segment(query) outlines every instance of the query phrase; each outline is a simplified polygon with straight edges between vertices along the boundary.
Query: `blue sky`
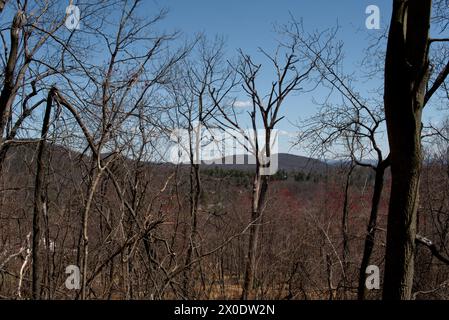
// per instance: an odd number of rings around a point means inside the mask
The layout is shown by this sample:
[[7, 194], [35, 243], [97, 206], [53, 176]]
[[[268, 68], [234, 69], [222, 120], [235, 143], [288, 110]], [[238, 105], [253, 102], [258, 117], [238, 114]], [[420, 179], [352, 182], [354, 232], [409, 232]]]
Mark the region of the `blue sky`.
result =
[[[276, 45], [273, 25], [277, 22], [281, 24], [289, 20], [291, 14], [297, 19], [303, 19], [306, 30], [322, 30], [328, 27], [333, 27], [338, 23], [340, 30], [338, 35], [339, 39], [344, 41], [345, 61], [345, 73], [358, 72], [359, 64], [364, 55], [364, 49], [371, 43], [370, 39], [383, 31], [369, 30], [365, 27], [365, 21], [368, 16], [365, 12], [368, 5], [375, 5], [380, 8], [381, 18], [381, 28], [386, 28], [389, 22], [392, 4], [392, 0], [342, 0], [338, 1], [322, 0], [233, 0], [220, 1], [216, 0], [148, 0], [144, 5], [146, 10], [150, 13], [158, 8], [169, 8], [169, 14], [163, 24], [163, 28], [181, 30], [185, 36], [191, 36], [201, 31], [212, 38], [217, 35], [224, 36], [227, 43], [227, 53], [231, 56], [236, 54], [236, 50], [241, 48], [246, 52], [254, 56], [257, 62], [257, 48], [262, 47], [268, 51], [273, 51]], [[291, 96], [284, 105], [283, 114], [287, 118], [280, 123], [280, 130], [293, 131], [297, 129], [290, 124], [300, 118], [304, 119], [314, 114], [318, 107], [312, 103], [313, 97], [318, 98], [326, 93], [322, 90], [318, 90], [310, 94]], [[362, 81], [355, 87], [364, 94], [368, 91], [377, 87], [379, 83], [374, 82], [368, 83]], [[442, 116], [441, 111], [430, 109], [425, 111], [425, 119], [439, 120]], [[305, 154], [305, 150], [290, 150], [287, 139], [281, 139], [281, 151], [286, 152]], [[262, 86], [271, 84], [271, 79], [267, 74], [260, 79]], [[381, 144], [384, 150], [388, 150], [386, 137]]]
[[[145, 5], [149, 11], [154, 10], [159, 7], [165, 7], [169, 9], [169, 14], [164, 23], [164, 27], [178, 29], [188, 36], [202, 31], [212, 38], [217, 34], [225, 37], [227, 44], [227, 53], [231, 56], [235, 54], [237, 49], [241, 48], [246, 52], [255, 56], [255, 61], [267, 62], [257, 55], [257, 48], [261, 47], [268, 51], [273, 51], [276, 45], [274, 29], [274, 24], [281, 24], [290, 20], [290, 13], [297, 19], [302, 19], [306, 30], [322, 30], [326, 28], [334, 27], [337, 23], [340, 27], [339, 38], [345, 42], [345, 50], [347, 73], [353, 72], [357, 65], [364, 56], [363, 51], [369, 43], [369, 36], [380, 31], [366, 29], [365, 24], [367, 16], [365, 12], [367, 6], [374, 4], [380, 8], [382, 25], [388, 22], [390, 14], [390, 0], [377, 1], [345, 0], [340, 1], [318, 0], [281, 0], [277, 1], [269, 0], [239, 0], [218, 1], [214, 0], [150, 0]], [[313, 104], [312, 99], [325, 95], [324, 91], [318, 90], [309, 94], [298, 94], [290, 97], [285, 103], [282, 114], [287, 118], [279, 124], [279, 129], [284, 131], [293, 132], [297, 130], [292, 124], [297, 122], [300, 118], [304, 119], [314, 114], [317, 110], [317, 106]], [[281, 151], [302, 154], [307, 154], [306, 150], [290, 150], [289, 137], [283, 137], [280, 145]], [[272, 82], [268, 73], [264, 73], [259, 85], [268, 86]], [[367, 84], [360, 84], [361, 89]]]
[[[321, 30], [339, 25], [338, 40], [343, 40], [345, 54], [344, 73], [360, 73], [360, 62], [365, 56], [364, 51], [372, 42], [372, 38], [380, 35], [383, 31], [375, 30], [368, 30], [365, 26], [365, 21], [368, 16], [365, 12], [368, 5], [375, 5], [380, 8], [381, 20], [381, 28], [388, 27], [392, 4], [391, 0], [243, 0], [144, 0], [141, 5], [142, 15], [151, 17], [162, 8], [167, 8], [169, 12], [165, 20], [159, 24], [160, 31], [169, 31], [178, 30], [182, 33], [183, 37], [192, 39], [194, 35], [201, 32], [212, 38], [218, 35], [223, 36], [226, 41], [227, 56], [231, 57], [237, 55], [237, 49], [241, 49], [254, 57], [254, 60], [269, 67], [267, 62], [256, 50], [260, 47], [269, 52], [275, 51], [276, 43], [276, 35], [274, 31], [274, 25], [288, 22], [291, 14], [298, 20], [302, 18], [306, 31]], [[301, 119], [308, 118], [318, 111], [318, 106], [313, 103], [314, 98], [318, 100], [326, 95], [327, 91], [319, 88], [313, 92], [305, 94], [297, 94], [289, 97], [283, 106], [282, 115], [286, 117], [279, 125], [279, 129], [293, 133], [297, 128], [291, 124]], [[376, 81], [366, 82], [362, 80], [354, 87], [365, 96], [369, 91], [378, 87], [380, 83]], [[435, 108], [428, 108], [425, 113], [425, 120], [431, 119], [435, 122], [442, 118], [443, 113]], [[281, 140], [281, 151], [307, 155], [307, 150], [291, 150], [287, 137]], [[270, 86], [272, 79], [269, 73], [262, 73], [259, 84], [265, 88]], [[387, 140], [383, 139], [382, 148], [387, 151]]]

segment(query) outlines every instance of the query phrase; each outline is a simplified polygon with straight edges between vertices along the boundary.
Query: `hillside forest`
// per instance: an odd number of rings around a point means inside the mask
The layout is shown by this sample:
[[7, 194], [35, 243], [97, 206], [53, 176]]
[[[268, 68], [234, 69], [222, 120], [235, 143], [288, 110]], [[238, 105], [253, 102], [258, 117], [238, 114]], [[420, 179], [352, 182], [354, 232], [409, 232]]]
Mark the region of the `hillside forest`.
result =
[[[391, 11], [384, 29], [372, 34], [359, 58], [361, 76], [348, 67], [353, 61], [351, 45], [342, 40], [340, 26], [307, 25], [295, 11], [287, 21], [273, 21], [273, 32], [265, 37], [266, 46], [235, 48], [228, 44], [226, 36], [187, 32], [165, 24], [171, 12], [163, 7], [149, 13], [146, 0], [96, 0], [78, 1], [44, 0], [0, 0], [0, 299], [37, 300], [416, 300], [449, 299], [449, 50], [449, 9], [447, 0], [388, 0]], [[301, 98], [310, 100], [314, 112], [305, 113]], [[279, 134], [289, 137], [279, 148], [273, 146]], [[293, 107], [300, 115], [296, 120], [289, 116]], [[283, 124], [295, 128], [286, 135]], [[426, 114], [438, 115], [431, 122]], [[368, 89], [368, 79], [376, 84]]]

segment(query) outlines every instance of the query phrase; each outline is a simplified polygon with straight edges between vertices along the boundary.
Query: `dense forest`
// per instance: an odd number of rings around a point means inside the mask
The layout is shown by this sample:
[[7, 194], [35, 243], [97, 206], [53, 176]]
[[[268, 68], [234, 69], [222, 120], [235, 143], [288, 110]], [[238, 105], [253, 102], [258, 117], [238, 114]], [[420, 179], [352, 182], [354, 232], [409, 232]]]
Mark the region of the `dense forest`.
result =
[[[0, 299], [155, 300], [233, 299], [252, 300], [407, 300], [449, 299], [449, 57], [449, 4], [447, 0], [393, 0], [390, 23], [367, 42], [362, 60], [366, 78], [381, 80], [369, 91], [362, 78], [347, 69], [346, 52], [352, 48], [340, 39], [340, 27], [308, 26], [292, 12], [288, 21], [278, 21], [264, 48], [230, 48], [224, 35], [189, 34], [163, 24], [171, 11], [161, 8], [148, 14], [143, 0], [90, 0], [79, 3], [59, 0], [0, 0]], [[299, 96], [313, 97], [314, 113], [301, 119], [287, 119], [288, 102]], [[285, 122], [294, 123], [295, 133], [289, 135], [289, 149], [298, 153], [285, 153], [277, 146]], [[432, 107], [441, 117], [431, 122], [424, 115]]]

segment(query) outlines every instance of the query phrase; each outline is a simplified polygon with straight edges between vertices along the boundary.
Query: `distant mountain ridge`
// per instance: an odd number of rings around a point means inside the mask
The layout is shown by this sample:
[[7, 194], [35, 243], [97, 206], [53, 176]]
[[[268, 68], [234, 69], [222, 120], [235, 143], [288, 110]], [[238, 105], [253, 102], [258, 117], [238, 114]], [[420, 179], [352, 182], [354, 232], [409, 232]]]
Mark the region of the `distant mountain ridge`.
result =
[[[278, 161], [278, 170], [283, 170], [289, 172], [299, 171], [308, 172], [322, 172], [333, 166], [323, 161], [317, 159], [285, 153], [274, 154]], [[225, 170], [243, 170], [245, 171], [254, 170], [255, 166], [254, 156], [242, 155], [235, 156], [230, 156], [201, 164], [206, 168], [211, 167], [221, 168]], [[239, 163], [237, 163], [237, 158], [239, 159]]]
[[[339, 165], [329, 162], [307, 157], [284, 153], [274, 154], [278, 160], [278, 170], [283, 170], [289, 172], [301, 171], [303, 172], [322, 173], [328, 169]], [[230, 156], [205, 163], [200, 166], [203, 168], [220, 168], [224, 170], [239, 170], [248, 171], [255, 170], [254, 157], [246, 155], [239, 155], [240, 164], [237, 165], [236, 156]], [[8, 154], [9, 164], [14, 166], [21, 159], [27, 159], [31, 162], [34, 158], [38, 141], [21, 145], [13, 146]], [[47, 151], [58, 158], [60, 163], [69, 163], [83, 155], [79, 152], [62, 145], [47, 144]], [[175, 165], [171, 163], [151, 162], [145, 162], [149, 166], [155, 165], [160, 166], [166, 166], [170, 167]], [[132, 159], [124, 158], [128, 161], [133, 161]], [[185, 163], [181, 166], [186, 166], [189, 164]], [[105, 153], [103, 157], [110, 155]]]

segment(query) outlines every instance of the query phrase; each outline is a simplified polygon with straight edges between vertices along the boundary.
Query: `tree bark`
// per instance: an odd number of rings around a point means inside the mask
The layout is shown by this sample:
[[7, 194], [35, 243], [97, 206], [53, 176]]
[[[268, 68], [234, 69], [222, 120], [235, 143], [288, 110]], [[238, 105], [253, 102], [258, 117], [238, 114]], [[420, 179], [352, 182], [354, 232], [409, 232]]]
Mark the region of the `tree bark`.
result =
[[190, 178], [190, 211], [191, 227], [190, 234], [188, 238], [188, 247], [185, 262], [185, 266], [187, 266], [184, 272], [183, 287], [183, 291], [185, 296], [191, 295], [191, 279], [192, 267], [190, 266], [193, 258], [193, 254], [196, 246], [196, 241], [198, 230], [198, 211], [201, 192], [201, 188], [200, 169], [199, 164], [193, 163], [193, 159], [191, 159]]
[[349, 267], [349, 258], [350, 254], [349, 241], [348, 227], [349, 217], [349, 193], [351, 178], [353, 171], [355, 167], [352, 162], [346, 177], [345, 188], [343, 209], [342, 220], [342, 236], [343, 242], [342, 251], [343, 281], [343, 298], [347, 299], [348, 278], [347, 275]]
[[388, 41], [385, 70], [385, 89], [384, 100], [390, 150], [392, 182], [389, 207], [386, 252], [383, 298], [389, 300], [411, 299], [412, 294], [417, 213], [422, 152], [421, 147], [421, 120], [429, 74], [428, 48], [429, 40], [430, 17], [432, 4], [432, 0], [394, 0]]
[[45, 152], [47, 135], [49, 128], [50, 117], [54, 93], [56, 88], [52, 88], [49, 93], [47, 99], [47, 104], [42, 127], [41, 136], [38, 146], [36, 175], [35, 179], [34, 202], [33, 219], [32, 226], [33, 230], [32, 243], [32, 298], [36, 300], [41, 299], [42, 267], [40, 244], [39, 244], [42, 237], [42, 233], [41, 229], [44, 203], [42, 187], [43, 188], [45, 172], [45, 160], [43, 159]]
[[[266, 168], [271, 164], [261, 163], [259, 156], [259, 145], [257, 140], [256, 143], [256, 172], [253, 184], [252, 205], [251, 222], [249, 240], [248, 254], [245, 269], [245, 275], [241, 299], [244, 300], [248, 300], [251, 291], [253, 287], [255, 275], [257, 251], [260, 229], [263, 207], [265, 204], [269, 181], [269, 177], [261, 174], [262, 168]], [[265, 130], [264, 153], [268, 160], [271, 156], [271, 130], [269, 128]], [[255, 129], [254, 119], [253, 117], [253, 126]]]
[[17, 89], [16, 86], [16, 81], [14, 74], [18, 60], [20, 35], [20, 31], [25, 21], [25, 17], [23, 11], [18, 11], [14, 17], [11, 27], [10, 36], [10, 50], [6, 66], [4, 72], [4, 81], [2, 90], [0, 94], [0, 143], [3, 143], [3, 136], [11, 111], [11, 107], [13, 103]]
[[253, 198], [252, 205], [251, 224], [249, 238], [248, 256], [245, 268], [245, 275], [242, 293], [242, 300], [247, 300], [254, 283], [256, 265], [257, 249], [259, 237], [261, 221], [262, 209], [263, 204], [264, 204], [268, 187], [268, 176], [261, 176], [257, 172], [253, 184]]
[[359, 273], [358, 296], [358, 300], [364, 300], [367, 292], [365, 283], [366, 281], [366, 270], [369, 265], [373, 250], [375, 242], [375, 236], [377, 224], [378, 211], [383, 189], [384, 183], [384, 176], [386, 168], [389, 166], [389, 158], [385, 159], [375, 168], [375, 178], [374, 189], [371, 204], [371, 209], [369, 221], [367, 229], [367, 233], [365, 238], [363, 255], [362, 260], [360, 267]]
[[82, 220], [82, 248], [83, 252], [82, 277], [81, 300], [86, 300], [88, 296], [88, 281], [87, 281], [89, 250], [89, 235], [88, 231], [89, 225], [89, 217], [90, 211], [98, 184], [100, 182], [103, 172], [103, 168], [93, 168], [94, 172], [92, 174], [92, 180], [89, 187], [87, 200], [83, 211]]
[[8, 0], [0, 0], [0, 13], [2, 13], [7, 1]]

